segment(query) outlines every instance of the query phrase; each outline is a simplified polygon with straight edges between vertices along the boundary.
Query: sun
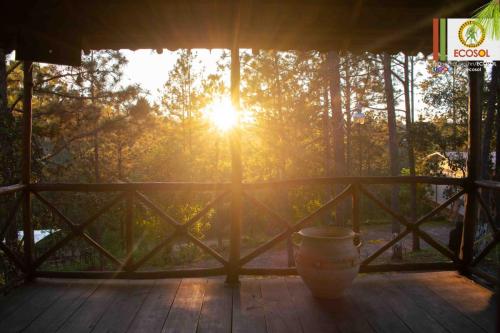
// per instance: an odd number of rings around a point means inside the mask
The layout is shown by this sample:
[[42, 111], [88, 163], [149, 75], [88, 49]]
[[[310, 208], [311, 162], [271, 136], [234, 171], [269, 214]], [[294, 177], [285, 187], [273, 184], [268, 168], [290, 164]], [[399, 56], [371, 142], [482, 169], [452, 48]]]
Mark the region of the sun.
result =
[[203, 109], [203, 114], [218, 130], [222, 132], [226, 132], [230, 130], [236, 126], [238, 122], [238, 114], [231, 102], [230, 98], [221, 98], [216, 100]]

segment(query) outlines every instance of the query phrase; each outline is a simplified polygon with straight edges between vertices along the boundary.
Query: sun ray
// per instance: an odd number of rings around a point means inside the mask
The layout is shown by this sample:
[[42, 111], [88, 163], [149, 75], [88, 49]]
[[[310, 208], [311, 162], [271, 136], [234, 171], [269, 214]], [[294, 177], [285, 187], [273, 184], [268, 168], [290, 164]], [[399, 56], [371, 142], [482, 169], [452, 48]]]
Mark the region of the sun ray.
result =
[[238, 114], [231, 102], [230, 98], [221, 98], [216, 100], [203, 109], [203, 113], [205, 117], [209, 120], [211, 124], [217, 128], [220, 132], [226, 132], [230, 130], [236, 126], [238, 122]]

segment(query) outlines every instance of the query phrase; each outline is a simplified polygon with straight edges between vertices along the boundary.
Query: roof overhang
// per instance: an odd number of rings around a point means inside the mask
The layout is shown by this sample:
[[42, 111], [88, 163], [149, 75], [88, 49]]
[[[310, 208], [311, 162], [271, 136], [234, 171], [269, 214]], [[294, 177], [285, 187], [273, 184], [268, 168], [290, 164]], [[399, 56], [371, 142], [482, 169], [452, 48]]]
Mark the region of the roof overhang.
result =
[[286, 50], [343, 50], [353, 52], [430, 53], [432, 49], [432, 17], [470, 17], [473, 11], [482, 5], [483, 1], [429, 0], [404, 1], [400, 0], [243, 0], [238, 1], [222, 0], [175, 0], [171, 1], [149, 0], [142, 1], [122, 0], [70, 0], [22, 1], [18, 0], [5, 4], [4, 19], [0, 21], [0, 48], [18, 51], [18, 57], [28, 60], [73, 64], [80, 62], [81, 49], [133, 49], [226, 48], [238, 47], [242, 48]]

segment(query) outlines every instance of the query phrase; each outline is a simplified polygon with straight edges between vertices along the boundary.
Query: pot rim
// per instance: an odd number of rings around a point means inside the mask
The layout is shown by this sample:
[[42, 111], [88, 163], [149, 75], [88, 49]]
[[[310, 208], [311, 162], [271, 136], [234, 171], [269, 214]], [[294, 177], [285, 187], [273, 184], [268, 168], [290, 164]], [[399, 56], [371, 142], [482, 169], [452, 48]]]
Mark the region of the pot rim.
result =
[[[312, 239], [331, 240], [335, 240], [335, 239], [339, 240], [355, 238], [353, 237], [357, 234], [349, 228], [342, 227], [330, 226], [320, 226], [318, 227], [309, 227], [301, 229], [298, 233], [301, 237]], [[328, 234], [336, 232], [342, 233], [338, 236], [320, 235], [312, 235], [307, 231], [311, 232], [313, 231], [320, 232], [322, 231]]]

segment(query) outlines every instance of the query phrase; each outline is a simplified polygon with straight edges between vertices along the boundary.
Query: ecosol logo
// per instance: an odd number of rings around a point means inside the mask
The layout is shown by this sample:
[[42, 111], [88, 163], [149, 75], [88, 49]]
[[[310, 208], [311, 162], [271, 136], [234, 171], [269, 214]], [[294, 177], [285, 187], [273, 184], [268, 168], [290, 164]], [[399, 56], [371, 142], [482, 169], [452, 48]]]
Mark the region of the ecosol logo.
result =
[[457, 58], [481, 58], [490, 57], [488, 49], [475, 49], [484, 43], [486, 35], [486, 32], [482, 24], [474, 20], [468, 20], [462, 23], [458, 31], [458, 38], [461, 44], [468, 49], [459, 48], [453, 49], [453, 56]]
[[488, 62], [500, 60], [500, 44], [498, 40], [494, 40], [487, 32], [486, 23], [480, 22], [476, 19], [464, 18], [454, 18], [450, 19], [442, 18], [437, 18], [433, 20], [433, 56], [435, 61], [445, 62], [450, 61], [484, 61]]
[[458, 32], [458, 37], [461, 43], [466, 47], [470, 48], [474, 48], [478, 47], [483, 44], [485, 39], [486, 33], [484, 27], [478, 21], [468, 20], [461, 25]]

